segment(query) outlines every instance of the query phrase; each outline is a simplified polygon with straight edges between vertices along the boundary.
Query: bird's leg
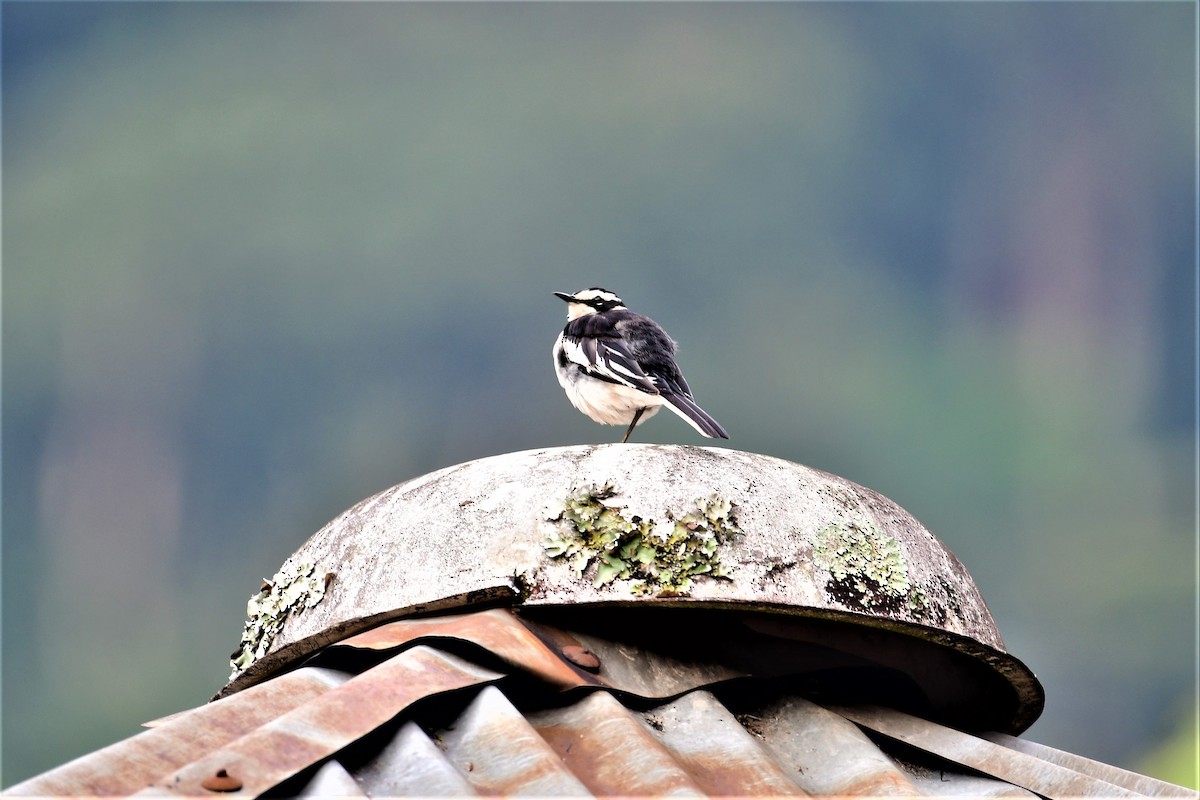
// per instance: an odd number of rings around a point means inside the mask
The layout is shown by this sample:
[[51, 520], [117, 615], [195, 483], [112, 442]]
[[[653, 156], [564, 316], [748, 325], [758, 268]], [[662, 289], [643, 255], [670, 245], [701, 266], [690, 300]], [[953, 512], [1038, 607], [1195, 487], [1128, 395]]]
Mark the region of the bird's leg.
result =
[[627, 441], [645, 410], [645, 407], [640, 407], [636, 411], [632, 420], [621, 441], [624, 445]]

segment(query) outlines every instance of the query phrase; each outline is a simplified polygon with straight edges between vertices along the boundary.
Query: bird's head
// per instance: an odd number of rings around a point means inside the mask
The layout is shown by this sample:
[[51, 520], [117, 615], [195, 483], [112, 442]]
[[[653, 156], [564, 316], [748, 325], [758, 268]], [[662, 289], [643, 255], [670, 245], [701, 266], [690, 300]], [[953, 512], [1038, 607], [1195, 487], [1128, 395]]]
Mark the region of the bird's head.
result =
[[594, 287], [571, 294], [559, 292], [553, 294], [568, 303], [568, 320], [572, 320], [585, 315], [608, 311], [618, 308], [623, 308], [624, 304], [620, 297], [609, 291], [598, 287]]

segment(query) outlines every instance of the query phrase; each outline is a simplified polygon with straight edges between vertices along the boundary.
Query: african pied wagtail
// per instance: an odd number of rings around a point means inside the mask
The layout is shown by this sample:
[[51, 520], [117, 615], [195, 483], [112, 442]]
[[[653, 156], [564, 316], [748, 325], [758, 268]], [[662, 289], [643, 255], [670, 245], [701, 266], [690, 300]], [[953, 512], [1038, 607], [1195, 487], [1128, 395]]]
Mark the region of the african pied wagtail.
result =
[[626, 442], [637, 423], [653, 416], [664, 404], [706, 437], [728, 439], [724, 428], [695, 403], [687, 383], [675, 362], [676, 344], [657, 323], [626, 308], [619, 296], [600, 288], [591, 288], [573, 294], [553, 293], [568, 303], [568, 322], [554, 344], [553, 355], [556, 374], [571, 403], [594, 421], [608, 425], [629, 425], [621, 442]]

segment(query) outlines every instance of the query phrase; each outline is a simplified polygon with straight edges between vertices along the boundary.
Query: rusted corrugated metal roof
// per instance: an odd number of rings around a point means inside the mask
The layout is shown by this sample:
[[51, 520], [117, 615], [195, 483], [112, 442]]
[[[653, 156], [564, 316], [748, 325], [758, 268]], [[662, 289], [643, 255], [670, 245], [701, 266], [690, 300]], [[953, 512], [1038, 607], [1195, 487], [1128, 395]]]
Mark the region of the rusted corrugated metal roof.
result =
[[[1044, 797], [1156, 795], [1197, 797], [1194, 792], [999, 734], [959, 731], [913, 712], [876, 704], [887, 692], [872, 694], [873, 705], [856, 703], [847, 683], [816, 654], [809, 661], [784, 653], [774, 671], [760, 671], [752, 660], [731, 664], [726, 659], [690, 660], [685, 652], [656, 652], [653, 647], [525, 619], [510, 610], [497, 610], [393, 622], [322, 649], [304, 665], [206, 705], [165, 719], [136, 736], [8, 789], [8, 795], [364, 796], [371, 797], [508, 795], [519, 796], [888, 796], [947, 795]], [[763, 638], [763, 652], [773, 653], [778, 643]]]

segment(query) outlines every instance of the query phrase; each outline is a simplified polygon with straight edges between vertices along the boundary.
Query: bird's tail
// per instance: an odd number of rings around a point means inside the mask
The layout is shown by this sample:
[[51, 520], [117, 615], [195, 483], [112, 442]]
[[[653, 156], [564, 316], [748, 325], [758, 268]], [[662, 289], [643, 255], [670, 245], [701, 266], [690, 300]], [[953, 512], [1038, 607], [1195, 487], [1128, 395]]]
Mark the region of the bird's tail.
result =
[[719, 423], [700, 407], [687, 395], [672, 393], [664, 393], [663, 397], [668, 407], [701, 434], [706, 437], [728, 439], [728, 433]]

